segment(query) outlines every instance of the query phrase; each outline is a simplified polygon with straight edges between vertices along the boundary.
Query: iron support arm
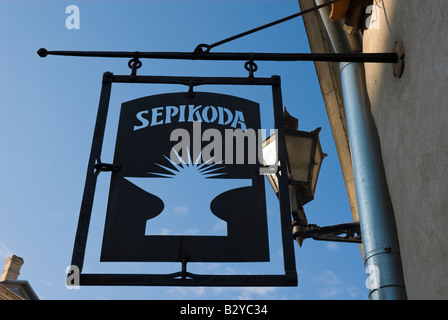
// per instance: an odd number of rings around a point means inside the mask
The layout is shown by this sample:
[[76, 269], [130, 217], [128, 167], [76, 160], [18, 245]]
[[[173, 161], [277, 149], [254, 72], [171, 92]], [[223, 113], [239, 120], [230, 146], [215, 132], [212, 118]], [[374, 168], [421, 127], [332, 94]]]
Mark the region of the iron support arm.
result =
[[315, 240], [325, 241], [347, 242], [352, 243], [362, 243], [361, 231], [359, 222], [349, 223], [331, 226], [324, 227], [320, 227], [316, 225], [310, 224], [304, 225], [293, 221], [293, 237], [300, 245], [304, 239], [311, 238]]
[[106, 51], [49, 51], [44, 48], [40, 48], [37, 52], [40, 57], [45, 57], [48, 55], [67, 56], [88, 57], [119, 58], [130, 58], [165, 59], [188, 60], [239, 61], [317, 61], [340, 62], [389, 63], [397, 63], [398, 59], [398, 55], [394, 52], [388, 53], [244, 53], [222, 52], [217, 53], [203, 52], [146, 52]]

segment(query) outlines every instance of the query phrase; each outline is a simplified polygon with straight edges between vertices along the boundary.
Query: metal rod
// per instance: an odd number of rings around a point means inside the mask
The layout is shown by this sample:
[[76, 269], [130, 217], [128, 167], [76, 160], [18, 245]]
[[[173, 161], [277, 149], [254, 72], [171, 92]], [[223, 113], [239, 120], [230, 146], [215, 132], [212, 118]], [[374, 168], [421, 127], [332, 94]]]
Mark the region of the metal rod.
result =
[[323, 4], [319, 5], [305, 10], [300, 12], [272, 22], [256, 28], [247, 31], [231, 37], [225, 39], [217, 42], [210, 45], [203, 45], [205, 44], [198, 45], [197, 49], [203, 47], [207, 47], [206, 51], [209, 52], [213, 48], [223, 44], [237, 39], [245, 36], [262, 30], [284, 22], [288, 21], [292, 19], [303, 15], [320, 9], [321, 8], [332, 5], [332, 4], [341, 0], [333, 0]]
[[87, 241], [87, 237], [91, 215], [97, 179], [97, 175], [95, 173], [95, 164], [100, 159], [107, 116], [112, 84], [112, 74], [107, 72], [108, 73], [104, 73], [96, 123], [93, 136], [90, 156], [87, 170], [86, 179], [76, 235], [72, 258], [72, 265], [77, 266], [81, 272], [82, 271]]
[[293, 224], [293, 237], [297, 240], [302, 241], [309, 238], [320, 241], [331, 241], [353, 243], [362, 243], [362, 239], [359, 222], [354, 222], [352, 223], [348, 223], [330, 226], [320, 227], [316, 225], [310, 224], [305, 226], [298, 224]]
[[395, 63], [399, 60], [397, 54], [393, 52], [389, 53], [296, 53], [238, 53], [228, 52], [212, 53], [204, 52], [200, 53], [184, 52], [137, 52], [115, 51], [51, 51], [41, 48], [37, 52], [40, 57], [46, 57], [47, 55], [64, 56], [89, 57], [118, 58], [135, 58], [137, 55], [139, 59], [157, 59], [196, 60], [231, 61], [316, 61], [339, 62], [354, 62], [377, 63]]
[[282, 233], [282, 243], [284, 254], [284, 267], [286, 276], [292, 280], [297, 282], [297, 278], [294, 249], [293, 243], [291, 223], [291, 211], [289, 191], [289, 184], [287, 170], [287, 154], [285, 138], [285, 131], [283, 115], [283, 105], [281, 91], [281, 81], [279, 76], [272, 76], [273, 85], [272, 86], [272, 92], [274, 108], [274, 119], [275, 127], [277, 130], [277, 137], [278, 159], [281, 165], [280, 167], [279, 186], [279, 195], [280, 213]]
[[178, 84], [187, 86], [192, 87], [203, 85], [271, 85], [273, 79], [269, 78], [255, 78], [248, 81], [248, 79], [243, 77], [197, 77], [167, 76], [138, 76], [132, 77], [125, 75], [112, 75], [112, 82], [117, 83], [147, 83], [160, 84], [164, 83], [169, 84]]
[[181, 271], [173, 274], [167, 274], [163, 275], [157, 274], [80, 274], [80, 286], [112, 286], [180, 286], [208, 286], [241, 287], [279, 286], [286, 287], [297, 286], [297, 282], [292, 280], [284, 275], [198, 275], [190, 273], [186, 273], [186, 278], [182, 278]]

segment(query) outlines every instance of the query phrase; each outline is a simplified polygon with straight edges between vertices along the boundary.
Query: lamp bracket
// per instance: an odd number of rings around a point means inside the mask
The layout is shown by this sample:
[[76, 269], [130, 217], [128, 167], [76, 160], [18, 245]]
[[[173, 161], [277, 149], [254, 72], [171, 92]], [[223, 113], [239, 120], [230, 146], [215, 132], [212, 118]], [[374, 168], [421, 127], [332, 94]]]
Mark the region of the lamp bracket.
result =
[[296, 221], [293, 221], [293, 236], [296, 241], [301, 245], [304, 239], [311, 238], [315, 240], [324, 241], [346, 242], [351, 243], [362, 243], [362, 239], [360, 226], [359, 222], [349, 223], [331, 226], [321, 227], [314, 224], [301, 224]]
[[102, 163], [101, 161], [100, 161], [96, 163], [94, 167], [98, 172], [107, 172], [111, 171], [115, 172], [120, 170], [121, 168], [121, 166], [117, 164]]

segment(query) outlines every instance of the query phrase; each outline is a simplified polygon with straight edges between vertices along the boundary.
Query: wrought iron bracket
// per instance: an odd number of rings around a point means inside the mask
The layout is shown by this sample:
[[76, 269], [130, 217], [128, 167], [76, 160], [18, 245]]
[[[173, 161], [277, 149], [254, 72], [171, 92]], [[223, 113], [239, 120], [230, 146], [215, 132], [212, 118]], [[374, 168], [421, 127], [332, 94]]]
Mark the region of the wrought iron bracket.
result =
[[293, 228], [293, 237], [299, 244], [301, 246], [304, 240], [310, 238], [321, 241], [332, 241], [339, 242], [358, 243], [362, 243], [362, 238], [361, 234], [360, 223], [358, 222], [349, 223], [331, 226], [321, 227], [314, 224], [302, 224], [294, 220], [292, 224]]
[[96, 163], [94, 167], [96, 171], [103, 172], [115, 172], [120, 170], [121, 168], [121, 166], [117, 164], [111, 164], [99, 162], [97, 163]]
[[[279, 214], [281, 223], [281, 237], [283, 252], [283, 260], [284, 274], [238, 274], [234, 275], [220, 274], [194, 274], [187, 271], [187, 265], [191, 262], [197, 262], [187, 252], [176, 261], [182, 264], [181, 271], [168, 274], [136, 274], [118, 273], [114, 274], [88, 273], [83, 272], [87, 241], [94, 200], [98, 174], [103, 171], [113, 171], [120, 170], [125, 164], [117, 161], [120, 165], [101, 162], [101, 153], [108, 113], [112, 83], [129, 83], [180, 84], [188, 87], [190, 94], [194, 94], [193, 87], [203, 85], [254, 85], [271, 87], [272, 93], [275, 126], [278, 130], [278, 151], [279, 159], [282, 163], [286, 163], [286, 146], [284, 142], [284, 131], [281, 125], [283, 106], [282, 101], [280, 76], [273, 76], [269, 78], [217, 77], [184, 77], [162, 76], [148, 76], [136, 75], [132, 78], [127, 75], [115, 75], [107, 71], [103, 77], [100, 99], [85, 183], [72, 257], [71, 265], [76, 266], [79, 272], [79, 286], [95, 285], [140, 286], [229, 286], [233, 287], [244, 286], [297, 286], [297, 276], [293, 242], [291, 238], [291, 220], [288, 189], [288, 178], [284, 167], [280, 168], [279, 180], [280, 200]], [[156, 262], [161, 259], [150, 258], [146, 261], [134, 260], [141, 262]], [[137, 57], [142, 58], [141, 52]]]
[[403, 75], [405, 64], [404, 60], [405, 56], [405, 52], [403, 42], [401, 41], [396, 41], [394, 47], [393, 52], [397, 54], [397, 58], [398, 58], [397, 62], [393, 65], [394, 76], [398, 78], [399, 78]]
[[[138, 59], [193, 60], [216, 61], [283, 61], [287, 62], [300, 61], [350, 62], [371, 63], [390, 63], [394, 64], [398, 62], [398, 56], [397, 52], [378, 53], [364, 53], [360, 52], [346, 53], [271, 53], [249, 52], [224, 52], [212, 53], [206, 52], [198, 54], [193, 52], [138, 52]], [[36, 52], [40, 57], [44, 58], [49, 55], [62, 56], [85, 57], [118, 58], [130, 58], [133, 62], [137, 52], [115, 51], [49, 51], [45, 48], [41, 48]]]
[[128, 66], [131, 70], [131, 74], [130, 76], [134, 79], [137, 74], [137, 69], [138, 69], [142, 66], [142, 62], [139, 59], [139, 52], [137, 51], [135, 52], [134, 53], [134, 57], [128, 62]]

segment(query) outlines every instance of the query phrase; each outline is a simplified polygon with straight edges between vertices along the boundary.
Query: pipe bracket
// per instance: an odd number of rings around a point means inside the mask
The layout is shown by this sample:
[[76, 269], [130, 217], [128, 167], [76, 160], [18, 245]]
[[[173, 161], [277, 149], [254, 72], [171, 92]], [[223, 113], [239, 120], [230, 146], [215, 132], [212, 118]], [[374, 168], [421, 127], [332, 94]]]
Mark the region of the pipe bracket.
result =
[[404, 46], [402, 41], [396, 41], [394, 45], [393, 52], [397, 54], [398, 60], [393, 66], [394, 76], [400, 79], [402, 75], [403, 75], [405, 63], [404, 62], [405, 55]]

